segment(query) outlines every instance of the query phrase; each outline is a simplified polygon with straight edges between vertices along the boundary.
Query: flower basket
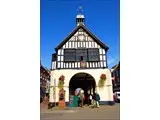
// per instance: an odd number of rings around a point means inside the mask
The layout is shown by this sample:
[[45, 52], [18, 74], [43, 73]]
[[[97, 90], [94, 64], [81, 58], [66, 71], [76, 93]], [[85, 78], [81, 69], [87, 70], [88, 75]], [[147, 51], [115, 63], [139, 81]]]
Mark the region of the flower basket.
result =
[[101, 74], [100, 79], [102, 80], [106, 80], [106, 74]]
[[65, 78], [62, 74], [59, 78], [59, 81], [64, 81]]
[[106, 78], [106, 74], [101, 74], [100, 79], [98, 85], [99, 83], [99, 87], [103, 87], [105, 84]]

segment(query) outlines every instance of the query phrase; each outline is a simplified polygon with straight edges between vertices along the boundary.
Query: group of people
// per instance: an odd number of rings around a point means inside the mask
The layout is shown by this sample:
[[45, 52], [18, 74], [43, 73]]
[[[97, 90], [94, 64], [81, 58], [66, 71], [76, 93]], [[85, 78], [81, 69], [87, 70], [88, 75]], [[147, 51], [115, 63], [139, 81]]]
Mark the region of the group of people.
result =
[[[90, 94], [89, 96], [89, 100], [92, 108], [96, 107], [99, 108], [99, 104], [100, 98], [99, 94], [96, 92], [94, 94]], [[84, 101], [86, 98], [84, 94], [84, 92], [85, 91], [81, 90], [79, 95], [79, 99], [78, 103], [80, 107], [83, 107], [84, 103]]]

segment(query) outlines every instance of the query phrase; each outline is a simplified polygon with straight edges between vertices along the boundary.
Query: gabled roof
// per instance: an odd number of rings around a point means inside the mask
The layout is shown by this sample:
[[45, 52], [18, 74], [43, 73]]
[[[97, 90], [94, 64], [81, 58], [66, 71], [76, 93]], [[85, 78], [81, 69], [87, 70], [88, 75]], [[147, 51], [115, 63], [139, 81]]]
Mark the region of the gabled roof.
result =
[[75, 28], [62, 42], [55, 48], [56, 51], [64, 45], [76, 32], [81, 28], [82, 28], [92, 37], [93, 37], [96, 42], [101, 45], [101, 47], [107, 50], [109, 49], [109, 47], [105, 45], [105, 44], [100, 41], [100, 39], [98, 39], [92, 32], [91, 34], [91, 30], [90, 32], [83, 24], [81, 24]]
[[114, 69], [113, 70], [112, 72], [118, 69], [119, 67], [120, 69], [120, 61], [119, 63], [115, 65], [110, 69]]

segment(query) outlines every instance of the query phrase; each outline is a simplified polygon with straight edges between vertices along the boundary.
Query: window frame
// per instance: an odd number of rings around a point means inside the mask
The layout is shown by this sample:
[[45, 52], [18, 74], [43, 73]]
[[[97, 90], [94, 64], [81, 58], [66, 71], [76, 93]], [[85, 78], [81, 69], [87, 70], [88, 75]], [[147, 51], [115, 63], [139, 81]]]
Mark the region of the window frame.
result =
[[[64, 49], [64, 62], [75, 62], [76, 59], [76, 49], [75, 48], [67, 48], [67, 49]], [[74, 50], [75, 51], [70, 53], [70, 55], [69, 54], [66, 54], [66, 52], [67, 50]], [[68, 58], [75, 58], [71, 60], [71, 59], [68, 59], [66, 60], [66, 57], [68, 57]], [[73, 54], [73, 53], [75, 53]], [[69, 53], [69, 52], [68, 52]], [[72, 54], [71, 54], [72, 53]], [[70, 56], [70, 57], [69, 57]]]
[[[100, 61], [100, 53], [99, 53], [99, 49], [98, 48], [89, 48], [87, 49], [87, 55], [88, 55], [88, 62], [99, 62]], [[92, 58], [93, 56], [96, 56], [97, 57], [97, 59], [94, 59]], [[92, 56], [90, 59], [90, 56]], [[96, 52], [94, 50], [96, 50]], [[96, 55], [95, 53], [97, 53]], [[91, 53], [91, 52], [93, 52]], [[90, 50], [91, 50], [91, 51]], [[93, 55], [92, 55], [93, 54]], [[95, 55], [94, 55], [95, 54]], [[92, 59], [91, 58], [92, 58]]]

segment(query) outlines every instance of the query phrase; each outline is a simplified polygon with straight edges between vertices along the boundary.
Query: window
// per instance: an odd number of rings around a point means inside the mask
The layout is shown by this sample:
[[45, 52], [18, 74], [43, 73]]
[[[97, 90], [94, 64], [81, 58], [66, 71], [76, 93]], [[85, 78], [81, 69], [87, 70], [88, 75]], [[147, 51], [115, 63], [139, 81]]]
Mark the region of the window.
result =
[[116, 76], [119, 76], [119, 71], [117, 70], [116, 72]]
[[85, 49], [77, 49], [76, 52], [76, 61], [87, 61], [87, 50]]
[[99, 53], [99, 49], [95, 48], [83, 49], [84, 48], [80, 49], [64, 49], [64, 61], [67, 62], [83, 61], [90, 61], [88, 62], [100, 61]]
[[95, 48], [92, 48], [88, 49], [88, 61], [99, 61], [99, 49]]
[[75, 54], [76, 56], [75, 52], [76, 53], [75, 49], [65, 49], [64, 52], [64, 61], [66, 62], [75, 61]]

